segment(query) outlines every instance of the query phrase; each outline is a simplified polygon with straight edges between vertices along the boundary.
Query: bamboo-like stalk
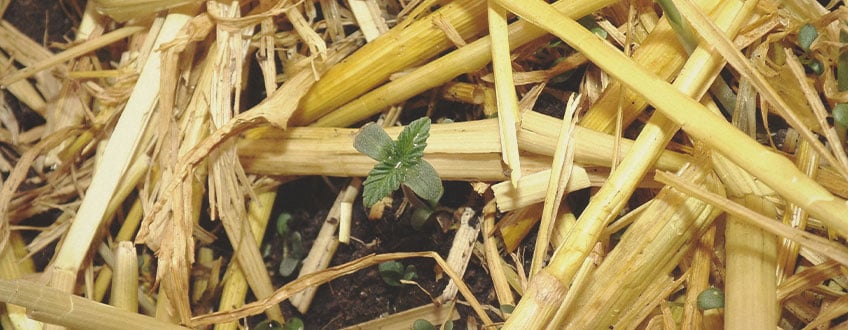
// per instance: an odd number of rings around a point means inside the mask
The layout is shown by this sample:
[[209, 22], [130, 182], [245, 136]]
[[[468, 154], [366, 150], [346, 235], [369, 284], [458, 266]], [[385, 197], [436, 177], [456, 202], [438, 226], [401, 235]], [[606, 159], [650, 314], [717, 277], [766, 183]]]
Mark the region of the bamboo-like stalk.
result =
[[[690, 0], [679, 0], [675, 2], [683, 15], [696, 27], [698, 32], [705, 41], [714, 45], [726, 60], [755, 86], [761, 96], [774, 106], [775, 110], [809, 142], [814, 149], [844, 177], [848, 178], [848, 163], [839, 162], [840, 160], [848, 162], [848, 158], [844, 157], [838, 159], [822, 145], [809, 129], [804, 125], [798, 115], [793, 112], [781, 96], [771, 86], [762, 73], [754, 69], [750, 63], [721, 32], [712, 22], [705, 18], [703, 13], [694, 6]], [[844, 235], [848, 235], [848, 222], [837, 227]], [[761, 172], [754, 171], [752, 172], [759, 174]]]
[[[34, 273], [35, 269], [32, 259], [28, 258], [19, 260], [19, 256], [26, 254], [25, 249], [25, 244], [20, 233], [16, 231], [11, 233], [7, 246], [0, 251], [0, 279], [4, 279], [9, 280], [21, 278], [29, 274]], [[5, 304], [5, 313], [14, 329], [40, 329], [42, 326], [41, 322], [36, 321], [28, 317], [26, 312], [26, 308], [22, 306], [11, 304]]]
[[[551, 179], [551, 170], [544, 170], [533, 174], [525, 175], [519, 183], [517, 187], [512, 187], [511, 182], [502, 182], [491, 186], [499, 210], [503, 212], [510, 211], [544, 201], [546, 196], [547, 186]], [[573, 166], [569, 174], [570, 178], [564, 188], [564, 192], [571, 192], [598, 185], [604, 181], [605, 177], [596, 177], [587, 173], [585, 169], [579, 166]], [[600, 182], [594, 181], [600, 178]]]
[[[615, 147], [618, 143], [618, 159], [622, 159], [631, 149], [634, 145], [634, 141], [627, 139], [618, 139], [608, 134], [577, 126], [575, 130], [575, 162], [585, 166], [609, 167], [612, 161]], [[522, 126], [518, 136], [521, 150], [544, 155], [553, 156], [556, 145], [556, 140], [561, 124], [560, 119], [530, 111], [524, 111], [522, 115]], [[660, 154], [653, 166], [657, 168], [672, 171], [678, 170], [686, 163], [692, 161], [689, 156], [661, 149]]]
[[[464, 39], [468, 39], [484, 31], [486, 25], [482, 15], [485, 8], [485, 2], [473, 0], [458, 0], [446, 4], [428, 16], [415, 20], [410, 24], [403, 23], [363, 47], [346, 59], [345, 64], [336, 66], [329, 70], [301, 101], [300, 109], [291, 120], [297, 125], [308, 124], [387, 80], [391, 74], [420, 63], [453, 46], [442, 31], [432, 27], [432, 17], [440, 16], [452, 24]], [[390, 104], [380, 109], [387, 108]]]
[[571, 174], [574, 168], [574, 151], [575, 145], [574, 141], [576, 124], [578, 119], [576, 114], [580, 96], [576, 97], [572, 94], [568, 101], [557, 139], [557, 147], [554, 154], [545, 191], [544, 204], [537, 237], [530, 268], [530, 278], [542, 268], [544, 261], [548, 256], [548, 251], [557, 211], [570, 182]]
[[689, 275], [686, 281], [686, 290], [683, 314], [681, 325], [682, 330], [703, 329], [703, 313], [698, 309], [697, 302], [697, 297], [703, 291], [709, 288], [710, 278], [711, 258], [714, 245], [717, 225], [713, 225], [700, 237], [693, 253], [689, 267]]
[[[246, 132], [239, 144], [240, 157], [248, 173], [271, 175], [323, 175], [348, 177], [366, 176], [374, 164], [373, 160], [353, 149], [353, 140], [357, 130], [332, 128], [292, 128], [284, 131], [268, 127], [263, 127]], [[501, 163], [496, 119], [479, 120], [479, 121], [432, 125], [425, 156], [444, 180], [502, 180], [509, 177], [504, 175]], [[519, 136], [519, 147], [524, 151], [552, 155], [560, 121], [541, 114], [527, 112]], [[612, 157], [611, 147], [615, 141], [610, 135], [576, 127], [575, 132], [575, 163], [607, 167]], [[657, 167], [663, 169], [677, 169], [689, 159], [685, 156], [671, 152], [665, 152], [658, 158]], [[524, 172], [533, 173], [548, 168], [550, 163], [536, 155], [526, 154]], [[623, 139], [620, 152], [627, 151], [632, 142]], [[387, 128], [389, 136], [396, 136], [402, 128]], [[467, 168], [476, 168], [472, 173]], [[456, 141], [464, 141], [459, 145]]]
[[[518, 3], [505, 0], [504, 5], [511, 10], [552, 32], [582, 52], [608, 72], [642, 94], [660, 109], [661, 113], [680, 125], [691, 135], [702, 139], [709, 145], [725, 154], [750, 171], [762, 176], [763, 181], [771, 184], [789, 199], [801, 201], [805, 201], [807, 207], [832, 222], [839, 223], [837, 213], [843, 212], [846, 206], [828, 192], [810, 180], [800, 179], [808, 193], [798, 194], [798, 187], [777, 186], [784, 182], [786, 174], [798, 172], [786, 159], [772, 153], [712, 115], [701, 106], [658, 79], [648, 74], [644, 70], [633, 65], [631, 61], [568, 18], [552, 10], [542, 2]], [[584, 251], [570, 256], [566, 254], [559, 260], [552, 262], [552, 273], [559, 275], [566, 280], [572, 276], [574, 267], [583, 259]], [[521, 324], [523, 320], [514, 317], [521, 311], [524, 301], [533, 302], [533, 299], [524, 299], [508, 324]], [[531, 302], [525, 306], [527, 314], [535, 310]], [[817, 195], [816, 201], [810, 203], [809, 192]], [[779, 163], [779, 171], [774, 169], [774, 163]], [[684, 111], [677, 111], [682, 106], [690, 110]], [[844, 230], [848, 227], [838, 223]], [[767, 157], [769, 161], [760, 161]], [[569, 23], [561, 23], [564, 19]], [[559, 22], [555, 26], [552, 22]]]
[[120, 241], [115, 249], [114, 256], [114, 271], [110, 300], [110, 304], [115, 307], [129, 312], [138, 313], [138, 261], [136, 251], [132, 242], [126, 241]]
[[[613, 133], [620, 104], [622, 126], [627, 127], [647, 106], [647, 101], [632, 90], [625, 88], [620, 81], [613, 81], [603, 92], [598, 100], [592, 104], [580, 121], [581, 126], [602, 132]], [[666, 19], [662, 19], [650, 33], [645, 41], [633, 52], [632, 57], [634, 61], [641, 64], [661, 79], [669, 80], [677, 73], [684, 64], [687, 53], [675, 39], [674, 32]], [[715, 1], [709, 1], [714, 5]]]
[[[779, 320], [779, 312], [775, 295], [776, 289], [776, 238], [763, 230], [734, 217], [729, 217], [726, 226], [726, 254], [727, 252], [725, 295], [725, 326], [735, 329], [776, 326]], [[764, 201], [762, 197], [747, 195], [740, 200], [741, 204], [772, 218], [776, 216], [774, 205]]]
[[93, 0], [97, 10], [120, 22], [126, 21], [136, 17], [144, 17], [152, 14], [156, 12], [184, 5], [196, 1], [192, 0], [134, 0], [130, 1], [122, 0]]
[[[779, 318], [779, 311], [775, 297], [777, 282], [776, 270], [777, 256], [776, 237], [733, 216], [727, 218], [725, 230], [725, 252], [726, 256], [725, 313], [724, 323], [730, 328], [738, 328], [777, 325]], [[729, 199], [741, 204], [753, 211], [774, 219], [777, 215], [777, 207], [772, 201], [774, 192], [761, 184], [753, 177], [720, 155], [714, 155], [713, 160], [717, 174], [721, 177], [725, 185]], [[754, 102], [755, 94], [740, 91], [733, 117], [733, 124], [752, 137], [757, 133], [752, 119], [755, 115]]]
[[504, 271], [503, 261], [500, 255], [497, 245], [495, 233], [495, 217], [497, 209], [493, 200], [487, 203], [483, 210], [482, 234], [483, 236], [485, 256], [492, 281], [497, 297], [500, 306], [515, 306], [515, 301]]
[[[330, 209], [308, 254], [304, 260], [298, 275], [299, 278], [309, 274], [321, 271], [328, 267], [338, 247], [339, 242], [336, 238], [335, 233], [339, 226], [339, 222], [334, 220], [340, 218], [340, 206], [346, 192], [340, 192], [333, 205]], [[308, 311], [314, 297], [317, 292], [318, 286], [306, 288], [302, 291], [295, 294], [289, 299], [292, 305], [305, 315]]]
[[[465, 207], [461, 212], [460, 221], [460, 227], [456, 232], [446, 261], [448, 266], [458, 274], [460, 278], [464, 276], [467, 267], [473, 253], [474, 246], [480, 233], [481, 217], [477, 215], [475, 210], [469, 207]], [[434, 300], [439, 304], [444, 304], [455, 300], [458, 288], [456, 283], [451, 279], [441, 294]]]
[[805, 269], [795, 274], [781, 283], [777, 289], [777, 299], [782, 302], [789, 298], [819, 285], [828, 278], [835, 278], [843, 275], [843, 265], [833, 260], [829, 260]]
[[350, 8], [357, 22], [360, 29], [368, 42], [372, 41], [382, 34], [386, 33], [389, 29], [379, 10], [379, 5], [373, 0], [367, 0], [363, 1], [353, 1], [349, 2]]
[[[65, 292], [72, 291], [79, 268], [103, 219], [107, 204], [103, 200], [110, 200], [117, 186], [123, 172], [127, 168], [137, 146], [136, 144], [146, 126], [147, 120], [156, 97], [150, 93], [156, 93], [159, 82], [158, 69], [160, 59], [157, 53], [150, 55], [138, 80], [137, 86], [119, 120], [106, 148], [106, 160], [97, 171], [67, 235], [65, 241], [74, 244], [65, 244], [57, 251], [55, 260], [52, 266], [53, 271], [51, 275], [50, 286]], [[170, 14], [165, 21], [165, 26], [157, 37], [157, 41], [154, 45], [157, 49], [165, 42], [172, 40], [182, 26], [191, 18], [187, 14]]]
[[492, 65], [495, 83], [496, 100], [499, 123], [498, 127], [500, 135], [501, 149], [502, 156], [510, 174], [510, 182], [516, 187], [522, 174], [521, 170], [517, 138], [517, 131], [520, 126], [520, 121], [518, 105], [518, 98], [516, 94], [514, 83], [508, 36], [507, 12], [492, 0], [487, 0], [487, 11], [489, 34], [491, 39]]
[[22, 280], [0, 280], [0, 301], [26, 307], [29, 315], [32, 319], [76, 329], [86, 329], [90, 328], [122, 330], [139, 329], [188, 329], [183, 327], [142, 315], [126, 311], [120, 309], [48, 287]]
[[[575, 299], [576, 306], [566, 318], [568, 323], [559, 326], [564, 328], [583, 327], [595, 329], [604, 328], [617, 323], [620, 316], [646, 290], [652, 279], [670, 273], [688, 251], [693, 243], [697, 242], [696, 237], [702, 233], [720, 213], [716, 209], [703, 202], [669, 188], [664, 188], [651, 204], [628, 229], [622, 239], [593, 274], [590, 280], [579, 288], [572, 287], [571, 292], [579, 296]], [[708, 177], [709, 166], [702, 160], [700, 164], [695, 164], [679, 173], [680, 179], [699, 185], [703, 184], [722, 193], [720, 185], [716, 177]]]
[[[244, 304], [248, 288], [248, 284], [242, 269], [238, 262], [234, 262], [228, 266], [224, 276], [224, 281], [218, 310], [221, 311], [231, 310]], [[257, 199], [250, 202], [248, 213], [248, 221], [250, 225], [254, 240], [257, 244], [261, 242], [266, 230], [273, 206], [273, 203], [277, 195], [276, 191], [257, 192]], [[215, 323], [215, 330], [234, 330], [238, 328], [238, 321]]]
[[214, 252], [210, 247], [200, 247], [197, 252], [197, 256], [194, 264], [199, 268], [209, 272], [208, 273], [197, 276], [193, 273], [192, 276], [194, 279], [191, 283], [191, 294], [190, 301], [194, 304], [201, 300], [205, 292], [210, 286], [210, 277], [215, 274], [210, 274], [212, 266], [215, 261]]
[[339, 224], [338, 241], [341, 243], [348, 244], [350, 240], [350, 234], [352, 219], [353, 206], [362, 186], [362, 180], [354, 177], [344, 190], [342, 196], [342, 200], [340, 204], [339, 218]]
[[[778, 251], [777, 275], [779, 284], [795, 273], [796, 263], [800, 248], [798, 244], [785, 238], [780, 240], [780, 245]], [[810, 177], [816, 177], [818, 171], [819, 157], [811, 149], [808, 143], [804, 141], [800, 141], [797, 151], [797, 157], [796, 162], [800, 168]], [[794, 204], [790, 203], [784, 207], [783, 218], [784, 224], [790, 225], [795, 228], [805, 230], [807, 226], [808, 215], [805, 211]]]
[[705, 201], [740, 219], [744, 220], [761, 228], [774, 235], [786, 237], [797, 242], [802, 246], [827, 256], [832, 259], [844, 265], [848, 266], [848, 249], [841, 245], [807, 232], [798, 230], [794, 228], [784, 225], [758, 213], [752, 211], [738, 204], [720, 196], [704, 191], [685, 182], [678, 180], [663, 172], [657, 172], [656, 176], [657, 180], [672, 186], [692, 196]]
[[460, 315], [456, 312], [454, 302], [440, 305], [434, 303], [421, 306], [387, 316], [364, 322], [344, 328], [342, 330], [377, 329], [405, 329], [410, 327], [416, 320], [421, 319], [425, 320], [437, 326], [451, 320], [458, 320]]
[[[446, 55], [432, 61], [397, 79], [376, 88], [370, 84], [364, 90], [372, 90], [354, 100], [355, 96], [348, 96], [346, 101], [329, 100], [325, 94], [336, 95], [343, 84], [345, 90], [358, 88], [362, 81], [334, 77], [333, 88], [327, 87], [322, 95], [317, 89], [310, 92], [311, 98], [328, 103], [320, 108], [337, 108], [312, 124], [312, 125], [330, 127], [345, 127], [366, 119], [390, 106], [401, 102], [430, 89], [435, 88], [456, 77], [479, 69], [491, 61], [491, 39], [487, 36], [479, 39]], [[614, 0], [585, 0], [581, 1], [559, 1], [554, 4], [556, 9], [574, 18], [582, 17], [615, 2]], [[544, 31], [533, 26], [525, 21], [521, 20], [509, 26], [510, 48], [514, 49], [544, 35]], [[310, 113], [310, 109], [319, 108], [304, 102], [301, 107], [303, 113]], [[309, 123], [312, 116], [300, 115], [298, 123]], [[368, 71], [369, 75], [373, 74], [374, 66], [362, 64]], [[350, 71], [348, 75], [365, 76], [358, 71]], [[386, 47], [388, 52], [390, 48], [406, 49], [396, 44], [392, 47]], [[328, 73], [321, 81], [330, 80]], [[364, 54], [356, 56], [373, 56], [373, 54]], [[389, 39], [391, 32], [382, 38]], [[352, 55], [348, 62], [355, 62]], [[460, 3], [455, 1], [447, 6]], [[374, 60], [383, 61], [382, 57]]]

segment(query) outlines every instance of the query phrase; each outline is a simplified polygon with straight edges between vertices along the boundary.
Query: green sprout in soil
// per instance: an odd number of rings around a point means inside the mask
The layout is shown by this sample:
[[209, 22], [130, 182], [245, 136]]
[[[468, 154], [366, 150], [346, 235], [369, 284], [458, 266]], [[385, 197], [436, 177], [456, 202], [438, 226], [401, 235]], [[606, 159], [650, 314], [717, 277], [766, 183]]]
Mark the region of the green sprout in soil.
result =
[[415, 330], [434, 330], [438, 329], [451, 330], [453, 329], [453, 323], [450, 319], [446, 321], [441, 328], [438, 328], [434, 325], [428, 321], [424, 319], [417, 319], [413, 322], [412, 329]]
[[[442, 183], [435, 169], [426, 161], [422, 159], [427, 143], [431, 121], [429, 117], [423, 117], [410, 123], [398, 136], [397, 141], [393, 141], [388, 135], [383, 128], [375, 123], [365, 124], [357, 135], [354, 142], [354, 146], [356, 150], [378, 161], [363, 183], [363, 201], [366, 206], [370, 207], [399, 188], [403, 188], [405, 197], [417, 208], [425, 210], [428, 218], [443, 193]], [[420, 196], [424, 201], [419, 200], [415, 195]]]
[[818, 38], [818, 33], [814, 26], [808, 23], [802, 26], [799, 30], [797, 38], [800, 48], [805, 52], [799, 57], [799, 61], [809, 70], [817, 75], [823, 74], [823, 66], [820, 61], [812, 57], [810, 47], [814, 41]]
[[287, 320], [284, 325], [280, 325], [277, 321], [271, 320], [264, 320], [256, 325], [253, 329], [262, 330], [303, 330], [305, 327], [303, 322], [300, 318], [296, 317], [292, 317]]
[[378, 265], [378, 272], [385, 283], [391, 286], [402, 286], [401, 280], [411, 281], [417, 278], [416, 269], [414, 265], [409, 265], [404, 267], [403, 263], [396, 261], [388, 261]]
[[[283, 212], [277, 217], [276, 226], [276, 233], [279, 240], [282, 244], [282, 260], [279, 266], [278, 270], [281, 275], [285, 277], [291, 276], [300, 265], [305, 255], [305, 253], [300, 232], [291, 230], [289, 226], [292, 216], [290, 213]], [[265, 246], [265, 252], [266, 256], [271, 254], [271, 250], [272, 246], [269, 244]]]

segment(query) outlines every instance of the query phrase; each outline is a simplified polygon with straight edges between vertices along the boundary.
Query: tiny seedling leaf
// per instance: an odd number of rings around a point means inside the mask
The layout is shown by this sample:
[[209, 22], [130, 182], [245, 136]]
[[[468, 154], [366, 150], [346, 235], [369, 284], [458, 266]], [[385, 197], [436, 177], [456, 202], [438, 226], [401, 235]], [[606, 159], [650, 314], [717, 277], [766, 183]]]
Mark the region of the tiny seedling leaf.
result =
[[832, 111], [832, 115], [834, 119], [834, 122], [844, 127], [848, 127], [848, 104], [842, 103], [838, 103]]
[[801, 27], [798, 33], [798, 39], [799, 45], [805, 52], [809, 52], [811, 44], [818, 38], [818, 34], [815, 28], [812, 24], [807, 23]]
[[704, 311], [707, 310], [719, 308], [724, 308], [724, 295], [722, 291], [714, 287], [712, 287], [703, 291], [699, 294], [697, 298], [697, 302], [698, 308]]
[[408, 169], [401, 166], [395, 166], [385, 161], [381, 161], [375, 165], [363, 183], [363, 197], [365, 205], [369, 207], [375, 204], [375, 203], [399, 188], [406, 175]]
[[301, 330], [305, 329], [305, 327], [304, 323], [300, 318], [296, 317], [292, 317], [292, 318], [287, 319], [282, 329], [285, 330]]
[[256, 324], [254, 328], [258, 330], [278, 330], [283, 329], [277, 321], [266, 319]]
[[301, 260], [290, 256], [285, 256], [280, 265], [278, 271], [283, 277], [287, 277], [293, 274], [294, 272], [300, 264]]
[[354, 148], [358, 151], [374, 159], [379, 161], [386, 158], [393, 153], [393, 149], [395, 144], [381, 126], [375, 123], [369, 123], [361, 128], [354, 141]]
[[381, 277], [387, 285], [396, 286], [401, 286], [400, 280], [404, 277], [404, 267], [402, 263], [397, 261], [388, 261], [378, 265], [378, 271]]
[[415, 266], [413, 265], [408, 265], [405, 270], [402, 277], [403, 280], [412, 281], [418, 278], [416, 270], [417, 270]]
[[293, 216], [289, 213], [285, 212], [279, 215], [276, 222], [276, 229], [278, 234], [284, 237], [288, 234], [289, 230], [289, 229], [288, 225]]
[[423, 156], [425, 149], [427, 145], [426, 141], [429, 137], [429, 132], [431, 121], [429, 117], [422, 117], [412, 122], [404, 128], [402, 132], [398, 136], [396, 147], [397, 155], [394, 155], [407, 166], [411, 166], [420, 161]]
[[425, 200], [430, 201], [438, 201], [441, 197], [443, 193], [443, 186], [437, 172], [430, 164], [425, 161], [421, 161], [412, 166], [404, 182], [410, 189]]
[[368, 124], [361, 129], [354, 142], [354, 147], [359, 151], [373, 158], [378, 161], [363, 183], [363, 199], [366, 206], [370, 207], [383, 198], [399, 188], [404, 182], [417, 194], [428, 200], [436, 200], [441, 196], [443, 189], [437, 173], [429, 164], [422, 160], [431, 122], [429, 117], [423, 117], [407, 125], [399, 135], [397, 142], [391, 140], [382, 128], [375, 124]]
[[416, 319], [413, 324], [412, 327], [413, 330], [436, 330], [436, 327], [428, 321], [423, 319]]

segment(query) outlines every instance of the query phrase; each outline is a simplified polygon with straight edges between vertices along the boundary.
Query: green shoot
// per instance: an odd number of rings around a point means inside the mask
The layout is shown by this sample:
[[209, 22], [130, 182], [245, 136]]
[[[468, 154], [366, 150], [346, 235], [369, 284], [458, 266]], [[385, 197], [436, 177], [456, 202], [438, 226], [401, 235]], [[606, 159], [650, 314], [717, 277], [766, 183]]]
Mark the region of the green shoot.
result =
[[417, 278], [416, 269], [413, 264], [405, 267], [400, 261], [388, 261], [378, 265], [378, 271], [384, 282], [391, 286], [402, 286], [401, 280], [411, 281]]
[[677, 35], [687, 53], [692, 53], [698, 44], [698, 40], [693, 33], [686, 20], [682, 16], [674, 4], [671, 0], [655, 0], [661, 7], [670, 24]]
[[[277, 217], [276, 226], [276, 234], [282, 244], [282, 260], [279, 266], [278, 270], [280, 274], [285, 277], [291, 276], [300, 265], [305, 256], [305, 252], [303, 246], [301, 234], [297, 231], [293, 231], [289, 228], [289, 224], [292, 219], [291, 214], [284, 212]], [[266, 244], [263, 252], [266, 257], [271, 256], [272, 244]]]
[[411, 122], [399, 135], [397, 141], [392, 141], [383, 128], [375, 123], [365, 124], [357, 135], [354, 142], [356, 150], [378, 161], [367, 177], [363, 184], [363, 198], [366, 206], [370, 207], [378, 201], [398, 189], [402, 184], [408, 187], [417, 195], [428, 201], [437, 201], [443, 193], [443, 188], [440, 178], [435, 170], [429, 163], [422, 159], [424, 150], [427, 145], [426, 141], [429, 136], [430, 120], [427, 116]]
[[724, 307], [724, 295], [722, 291], [714, 287], [712, 287], [703, 291], [698, 295], [697, 300], [697, 304], [699, 309], [703, 311]]

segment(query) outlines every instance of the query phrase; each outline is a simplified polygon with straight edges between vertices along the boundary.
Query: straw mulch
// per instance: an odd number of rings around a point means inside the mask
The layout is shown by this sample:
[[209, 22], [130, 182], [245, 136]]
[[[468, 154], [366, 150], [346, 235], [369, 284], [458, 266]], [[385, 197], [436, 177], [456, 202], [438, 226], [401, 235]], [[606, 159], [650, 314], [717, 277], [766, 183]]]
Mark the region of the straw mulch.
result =
[[[85, 3], [64, 1], [64, 16], [75, 24], [64, 42], [47, 44], [28, 37], [7, 21], [0, 23], [0, 85], [5, 90], [0, 109], [2, 191], [0, 200], [0, 323], [4, 329], [58, 328], [127, 329], [210, 327], [232, 329], [265, 320], [289, 323], [296, 315], [313, 327], [341, 327], [355, 324], [311, 319], [309, 310], [326, 308], [313, 300], [319, 286], [348, 275], [377, 277], [376, 265], [389, 261], [429, 265], [423, 277], [402, 284], [430, 302], [408, 311], [382, 305], [385, 316], [357, 325], [362, 328], [409, 328], [420, 318], [436, 325], [451, 322], [467, 327], [612, 329], [616, 328], [757, 329], [848, 328], [848, 248], [848, 155], [845, 150], [848, 121], [848, 12], [840, 1], [594, 0], [411, 0], [288, 1], [92, 0]], [[421, 237], [451, 236], [452, 246], [444, 251], [392, 250], [334, 263], [335, 251], [379, 242], [363, 242], [366, 213], [377, 223], [405, 227], [425, 205], [407, 188], [366, 209], [361, 205], [362, 182], [376, 162], [352, 147], [360, 126], [377, 120], [394, 139], [406, 124], [425, 115], [433, 120], [423, 157], [449, 185], [432, 222], [419, 231]], [[320, 220], [294, 234], [281, 226], [274, 205], [311, 203], [320, 196]], [[297, 179], [324, 176], [334, 195], [308, 195], [321, 180]], [[280, 283], [280, 260], [290, 257], [298, 271]], [[302, 238], [312, 247], [301, 254], [292, 251]], [[468, 272], [486, 284], [469, 287]]]

